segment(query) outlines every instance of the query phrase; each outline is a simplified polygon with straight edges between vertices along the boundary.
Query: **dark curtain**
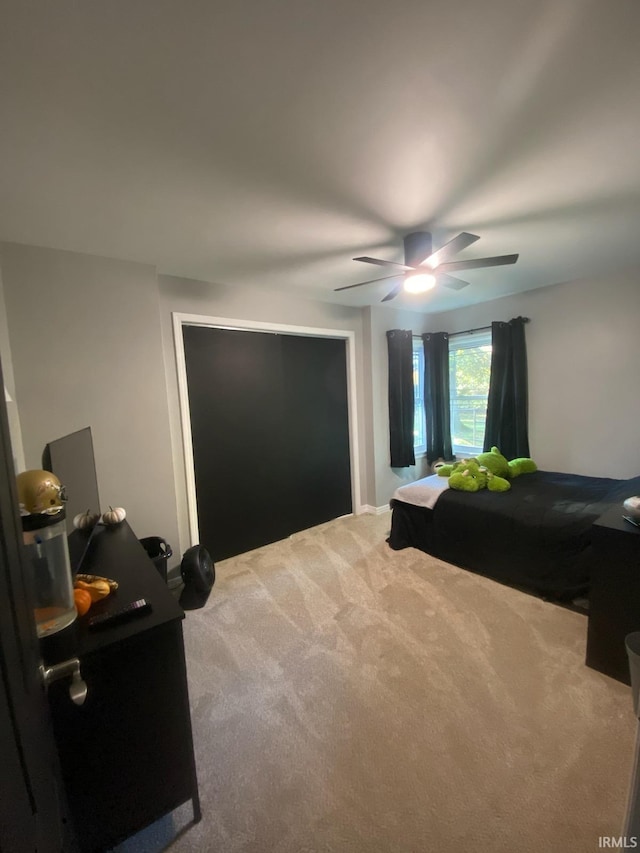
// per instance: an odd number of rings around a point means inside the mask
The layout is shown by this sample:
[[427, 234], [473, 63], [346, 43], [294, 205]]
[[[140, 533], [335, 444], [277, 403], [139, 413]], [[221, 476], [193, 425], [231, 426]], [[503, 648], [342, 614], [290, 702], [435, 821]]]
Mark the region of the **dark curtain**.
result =
[[388, 347], [389, 369], [388, 395], [389, 399], [390, 460], [391, 467], [407, 467], [415, 464], [414, 447], [414, 397], [413, 374], [413, 351], [412, 330], [391, 330], [386, 332]]
[[492, 322], [492, 349], [491, 374], [487, 408], [487, 415], [484, 444], [485, 452], [495, 445], [507, 459], [529, 456], [528, 427], [528, 378], [525, 333], [524, 327], [527, 320], [521, 316], [508, 322]]
[[439, 458], [452, 459], [450, 419], [449, 338], [448, 333], [439, 333], [426, 333], [422, 335], [424, 351], [425, 368], [424, 406], [425, 404], [427, 460], [430, 464]]

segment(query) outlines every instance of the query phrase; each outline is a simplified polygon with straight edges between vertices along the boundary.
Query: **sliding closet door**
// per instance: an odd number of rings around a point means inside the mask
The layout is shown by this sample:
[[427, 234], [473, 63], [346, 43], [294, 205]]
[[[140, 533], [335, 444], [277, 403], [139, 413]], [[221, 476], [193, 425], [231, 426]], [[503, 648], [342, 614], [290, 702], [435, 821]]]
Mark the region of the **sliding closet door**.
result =
[[288, 484], [288, 503], [291, 522], [290, 532], [301, 530], [348, 513], [352, 512], [346, 357], [346, 342], [341, 340], [288, 335], [280, 336], [284, 381], [284, 422], [282, 432]]
[[200, 541], [217, 561], [287, 537], [292, 533], [351, 512], [351, 483], [348, 428], [346, 346], [343, 340], [188, 326], [183, 326], [183, 332], [191, 422]]

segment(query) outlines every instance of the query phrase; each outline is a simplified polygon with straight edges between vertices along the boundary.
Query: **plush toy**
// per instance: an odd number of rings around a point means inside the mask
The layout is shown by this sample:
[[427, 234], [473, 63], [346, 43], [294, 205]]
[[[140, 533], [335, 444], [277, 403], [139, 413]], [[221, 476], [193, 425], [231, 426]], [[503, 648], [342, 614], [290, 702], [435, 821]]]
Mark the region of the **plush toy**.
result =
[[437, 470], [438, 476], [447, 476], [449, 480], [449, 486], [454, 489], [473, 492], [478, 491], [486, 487], [491, 491], [501, 492], [509, 490], [511, 486], [509, 480], [524, 473], [530, 473], [537, 470], [535, 462], [531, 459], [522, 457], [509, 461], [501, 454], [497, 447], [492, 447], [491, 451], [485, 452], [474, 458], [450, 464], [441, 465]]
[[532, 459], [525, 457], [520, 457], [509, 461], [508, 464], [511, 478], [518, 476], [521, 474], [537, 472], [537, 465]]
[[479, 454], [476, 458], [479, 465], [484, 466], [492, 473], [497, 476], [507, 479], [510, 477], [510, 473], [509, 464], [507, 460], [500, 452], [497, 447], [493, 446], [490, 451]]
[[509, 490], [511, 486], [510, 482], [506, 479], [494, 474], [488, 473], [487, 487], [489, 491], [498, 492], [503, 492]]
[[[460, 462], [455, 462], [453, 463], [448, 463], [440, 464], [437, 469], [435, 473], [439, 476], [444, 477], [450, 477], [455, 469], [460, 465]], [[467, 460], [461, 460], [464, 462]]]
[[455, 465], [449, 479], [449, 486], [458, 490], [475, 492], [486, 487], [487, 481], [485, 470], [481, 470], [474, 458], [467, 460], [463, 460]]
[[511, 488], [507, 479], [494, 474], [487, 467], [479, 465], [475, 458], [467, 460], [463, 460], [455, 465], [448, 481], [449, 485], [452, 489], [474, 492], [487, 488], [492, 491], [505, 491]]

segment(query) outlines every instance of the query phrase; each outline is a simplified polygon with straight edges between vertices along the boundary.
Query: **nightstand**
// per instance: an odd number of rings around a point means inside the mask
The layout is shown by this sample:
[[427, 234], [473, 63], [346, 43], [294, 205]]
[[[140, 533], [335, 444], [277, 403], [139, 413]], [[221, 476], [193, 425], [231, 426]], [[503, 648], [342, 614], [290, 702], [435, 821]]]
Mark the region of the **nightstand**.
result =
[[627, 634], [640, 630], [640, 529], [623, 520], [624, 509], [621, 503], [603, 514], [593, 525], [592, 534], [594, 561], [589, 599], [589, 608], [586, 665], [625, 683], [630, 684], [628, 660], [624, 641]]

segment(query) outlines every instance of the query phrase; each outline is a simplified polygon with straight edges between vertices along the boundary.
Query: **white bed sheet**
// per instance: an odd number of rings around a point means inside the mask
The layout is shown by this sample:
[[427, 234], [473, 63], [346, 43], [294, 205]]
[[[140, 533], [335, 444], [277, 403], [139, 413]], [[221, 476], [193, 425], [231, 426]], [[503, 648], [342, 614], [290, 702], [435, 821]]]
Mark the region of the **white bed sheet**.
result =
[[391, 499], [396, 499], [407, 503], [426, 508], [433, 509], [438, 498], [443, 491], [449, 488], [447, 477], [441, 477], [435, 474], [404, 485], [397, 488], [393, 494]]

